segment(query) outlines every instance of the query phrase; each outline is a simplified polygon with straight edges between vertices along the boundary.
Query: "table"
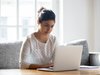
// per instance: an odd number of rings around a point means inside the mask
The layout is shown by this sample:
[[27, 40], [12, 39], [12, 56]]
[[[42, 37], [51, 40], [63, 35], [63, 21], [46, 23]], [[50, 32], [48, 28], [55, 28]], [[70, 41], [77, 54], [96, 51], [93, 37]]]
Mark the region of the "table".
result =
[[48, 72], [35, 70], [29, 70], [15, 69], [1, 69], [0, 71], [0, 75], [100, 75], [100, 69], [90, 70], [85, 70], [71, 71], [57, 72]]

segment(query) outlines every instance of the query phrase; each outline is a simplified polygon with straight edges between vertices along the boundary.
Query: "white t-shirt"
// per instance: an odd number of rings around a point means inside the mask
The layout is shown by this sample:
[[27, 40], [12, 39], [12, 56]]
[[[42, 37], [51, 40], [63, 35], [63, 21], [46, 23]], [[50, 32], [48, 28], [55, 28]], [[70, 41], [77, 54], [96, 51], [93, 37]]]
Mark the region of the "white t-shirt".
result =
[[41, 65], [51, 63], [53, 60], [53, 58], [56, 46], [56, 40], [55, 36], [51, 35], [50, 34], [49, 38], [46, 43], [43, 43], [37, 40], [35, 36], [32, 34], [31, 35], [27, 37], [25, 41], [23, 42], [20, 53], [20, 60], [19, 58], [20, 68], [26, 69], [24, 68], [29, 68], [29, 65], [32, 64], [40, 64]]

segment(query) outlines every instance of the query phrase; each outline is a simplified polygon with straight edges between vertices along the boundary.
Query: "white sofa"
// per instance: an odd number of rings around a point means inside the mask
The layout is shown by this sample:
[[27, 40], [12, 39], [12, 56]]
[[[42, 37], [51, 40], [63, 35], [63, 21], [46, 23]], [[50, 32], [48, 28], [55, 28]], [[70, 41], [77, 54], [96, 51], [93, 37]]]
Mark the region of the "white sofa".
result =
[[[19, 68], [19, 54], [22, 43], [22, 41], [17, 41], [19, 42], [7, 43], [0, 43], [0, 69], [15, 69]], [[89, 55], [88, 45], [86, 40], [78, 40], [70, 42], [67, 44], [76, 45], [83, 45], [83, 51], [82, 56], [81, 65], [92, 65], [89, 59], [90, 58]], [[100, 65], [100, 63], [98, 64], [96, 65]], [[94, 60], [93, 62], [95, 62]]]

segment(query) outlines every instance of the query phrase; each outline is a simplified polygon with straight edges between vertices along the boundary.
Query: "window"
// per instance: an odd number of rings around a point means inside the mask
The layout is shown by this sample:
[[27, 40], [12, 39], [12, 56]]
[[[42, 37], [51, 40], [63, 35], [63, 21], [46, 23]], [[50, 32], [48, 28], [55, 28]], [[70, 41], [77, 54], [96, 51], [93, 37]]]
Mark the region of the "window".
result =
[[27, 35], [35, 31], [36, 29], [36, 14], [38, 9], [42, 6], [46, 7], [47, 8], [52, 9], [52, 0], [0, 0], [0, 42], [7, 41], [13, 41], [20, 40]]

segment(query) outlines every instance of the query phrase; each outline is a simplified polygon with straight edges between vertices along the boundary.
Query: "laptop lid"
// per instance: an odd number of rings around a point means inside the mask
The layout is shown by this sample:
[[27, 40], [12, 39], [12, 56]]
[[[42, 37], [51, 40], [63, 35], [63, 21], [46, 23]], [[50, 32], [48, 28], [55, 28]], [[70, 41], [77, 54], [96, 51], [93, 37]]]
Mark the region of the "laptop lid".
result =
[[75, 46], [69, 45], [67, 46], [58, 46], [55, 53], [54, 65], [53, 70], [55, 71], [68, 70], [73, 70], [81, 68], [80, 67], [81, 59], [82, 51], [83, 47], [81, 46]]
[[82, 53], [82, 46], [71, 46], [73, 45], [64, 46], [60, 45], [62, 46], [58, 46], [55, 51], [54, 64], [55, 65], [51, 68], [38, 68], [38, 70], [51, 71], [58, 71], [71, 70], [75, 70], [80, 68], [81, 57]]

